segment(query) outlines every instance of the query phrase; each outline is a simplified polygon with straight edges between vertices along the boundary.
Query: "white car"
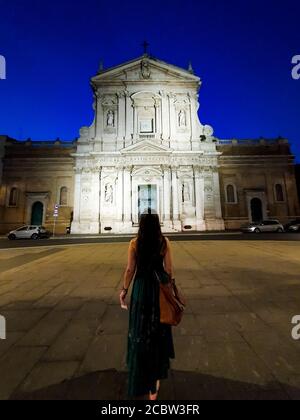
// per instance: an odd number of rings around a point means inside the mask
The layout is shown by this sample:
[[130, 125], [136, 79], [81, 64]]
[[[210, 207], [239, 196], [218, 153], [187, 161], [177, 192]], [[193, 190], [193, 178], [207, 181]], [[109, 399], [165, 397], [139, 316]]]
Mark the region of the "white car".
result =
[[7, 235], [9, 240], [22, 239], [31, 239], [36, 240], [40, 238], [48, 238], [50, 237], [50, 233], [43, 226], [31, 225], [26, 225], [12, 231]]
[[290, 222], [286, 225], [286, 230], [289, 232], [296, 232], [300, 233], [300, 219], [295, 219], [297, 220], [294, 220]]
[[283, 225], [277, 220], [265, 220], [260, 222], [254, 223], [252, 223], [241, 226], [241, 231], [244, 233], [259, 233], [272, 232], [283, 233], [285, 230]]

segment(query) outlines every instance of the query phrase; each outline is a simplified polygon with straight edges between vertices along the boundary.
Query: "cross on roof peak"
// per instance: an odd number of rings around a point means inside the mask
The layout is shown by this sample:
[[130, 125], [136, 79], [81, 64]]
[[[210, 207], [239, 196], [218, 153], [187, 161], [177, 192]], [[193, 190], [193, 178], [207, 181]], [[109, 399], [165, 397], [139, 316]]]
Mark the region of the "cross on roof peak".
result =
[[148, 47], [151, 45], [145, 40], [142, 45], [144, 51], [144, 55], [148, 55]]

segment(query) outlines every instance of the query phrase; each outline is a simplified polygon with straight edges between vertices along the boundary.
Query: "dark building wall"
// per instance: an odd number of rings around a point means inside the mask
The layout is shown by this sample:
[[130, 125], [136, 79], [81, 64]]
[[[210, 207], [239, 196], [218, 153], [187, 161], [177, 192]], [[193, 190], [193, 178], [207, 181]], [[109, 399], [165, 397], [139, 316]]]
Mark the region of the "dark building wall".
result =
[[[296, 187], [294, 157], [291, 152], [288, 140], [280, 139], [268, 141], [261, 139], [257, 141], [253, 140], [241, 141], [236, 140], [230, 141], [219, 141], [218, 150], [221, 154], [219, 159], [220, 165], [220, 182], [222, 211], [227, 229], [237, 229], [244, 223], [252, 222], [251, 202], [256, 198], [261, 200], [263, 208], [263, 216], [267, 218], [275, 218], [285, 223], [299, 215], [299, 204]], [[236, 198], [234, 202], [229, 202], [227, 195], [228, 184], [234, 186]], [[283, 197], [278, 197], [276, 190], [278, 184], [282, 190]]]
[[295, 171], [297, 187], [298, 195], [298, 201], [300, 206], [300, 164], [297, 164], [295, 167]]
[[[43, 205], [43, 225], [52, 231], [54, 220], [53, 213], [55, 204], [59, 203], [61, 196], [61, 188], [66, 188], [65, 201], [59, 210], [59, 215], [56, 222], [56, 232], [65, 233], [66, 227], [69, 226], [73, 208], [74, 168], [74, 160], [71, 155], [76, 149], [75, 144], [64, 142], [20, 142], [7, 137], [4, 144], [5, 154], [3, 160], [3, 167], [2, 182], [0, 188], [0, 233], [4, 234], [13, 229], [32, 222], [32, 210], [35, 203], [40, 201]], [[10, 203], [11, 190], [17, 188], [16, 202]]]

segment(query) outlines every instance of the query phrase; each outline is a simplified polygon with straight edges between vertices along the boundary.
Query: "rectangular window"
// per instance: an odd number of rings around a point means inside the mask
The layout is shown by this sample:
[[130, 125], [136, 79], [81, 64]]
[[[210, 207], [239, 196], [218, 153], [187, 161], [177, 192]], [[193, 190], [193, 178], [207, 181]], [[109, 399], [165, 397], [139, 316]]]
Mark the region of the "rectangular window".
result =
[[149, 133], [153, 133], [153, 119], [145, 119], [140, 121], [140, 133], [145, 133], [145, 134]]

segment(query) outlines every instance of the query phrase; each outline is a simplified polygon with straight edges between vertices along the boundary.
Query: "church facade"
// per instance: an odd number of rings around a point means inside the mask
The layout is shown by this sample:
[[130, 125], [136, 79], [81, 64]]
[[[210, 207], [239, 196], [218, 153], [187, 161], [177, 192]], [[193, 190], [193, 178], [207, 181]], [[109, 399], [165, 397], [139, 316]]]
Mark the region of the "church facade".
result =
[[144, 56], [134, 61], [100, 73], [91, 80], [95, 96], [95, 119], [91, 127], [82, 128], [74, 156], [76, 164], [74, 199], [74, 214], [72, 226], [72, 233], [104, 233], [108, 231], [119, 233], [134, 231], [141, 214], [149, 209], [159, 214], [165, 231], [178, 231], [187, 226], [194, 230], [224, 230], [224, 221], [222, 217], [218, 167], [219, 153], [213, 140], [211, 127], [200, 124], [198, 116], [198, 92], [201, 80], [190, 72]]
[[149, 211], [159, 214], [164, 232], [197, 231], [209, 231], [239, 228], [242, 223], [265, 218], [278, 218], [284, 223], [300, 214], [295, 177], [294, 160], [287, 140], [281, 138], [270, 141], [260, 139], [255, 141], [221, 140], [215, 137], [212, 127], [201, 124], [198, 114], [201, 79], [193, 74], [192, 68], [185, 70], [146, 55], [137, 59], [107, 70], [101, 70], [91, 81], [94, 94], [94, 120], [91, 126], [81, 128], [79, 139], [75, 142], [20, 142], [5, 136], [0, 137], [1, 179], [0, 202], [0, 228], [3, 233], [21, 224], [39, 222], [49, 227], [53, 224], [53, 211], [55, 204], [59, 205], [57, 228], [61, 233], [70, 225], [72, 234], [136, 233], [140, 215]]

